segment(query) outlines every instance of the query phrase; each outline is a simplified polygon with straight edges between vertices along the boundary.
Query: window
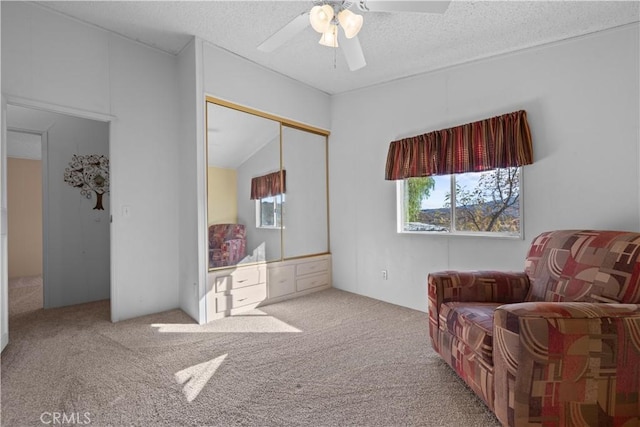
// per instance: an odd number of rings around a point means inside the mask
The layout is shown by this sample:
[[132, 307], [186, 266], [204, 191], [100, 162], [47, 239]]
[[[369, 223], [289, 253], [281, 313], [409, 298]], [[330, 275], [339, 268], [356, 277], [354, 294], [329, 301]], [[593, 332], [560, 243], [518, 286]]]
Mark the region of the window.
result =
[[285, 194], [278, 194], [278, 195], [266, 197], [260, 199], [256, 199], [256, 227], [261, 228], [281, 228], [282, 224], [282, 213], [285, 200]]
[[410, 178], [398, 181], [398, 232], [412, 232], [512, 236], [517, 237], [521, 236], [521, 226], [522, 222], [520, 188], [520, 168], [515, 167], [478, 172], [450, 175]]

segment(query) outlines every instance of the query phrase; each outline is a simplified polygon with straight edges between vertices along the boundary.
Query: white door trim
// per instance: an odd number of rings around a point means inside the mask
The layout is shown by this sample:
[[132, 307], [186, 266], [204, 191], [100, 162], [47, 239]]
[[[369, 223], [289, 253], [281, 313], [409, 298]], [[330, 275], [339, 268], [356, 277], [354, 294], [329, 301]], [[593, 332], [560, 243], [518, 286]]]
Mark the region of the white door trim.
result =
[[85, 118], [105, 122], [112, 122], [118, 120], [115, 116], [87, 110], [82, 110], [64, 106], [9, 95], [5, 97], [6, 104], [40, 110], [63, 114], [81, 118]]
[[4, 349], [8, 343], [9, 339], [8, 330], [8, 287], [7, 228], [7, 199], [6, 195], [7, 191], [6, 180], [7, 175], [6, 170], [6, 109], [7, 103], [5, 97], [1, 95], [0, 108], [1, 121], [0, 138], [0, 214], [1, 218], [0, 223], [0, 321], [0, 330], [1, 334], [0, 345], [0, 350]]

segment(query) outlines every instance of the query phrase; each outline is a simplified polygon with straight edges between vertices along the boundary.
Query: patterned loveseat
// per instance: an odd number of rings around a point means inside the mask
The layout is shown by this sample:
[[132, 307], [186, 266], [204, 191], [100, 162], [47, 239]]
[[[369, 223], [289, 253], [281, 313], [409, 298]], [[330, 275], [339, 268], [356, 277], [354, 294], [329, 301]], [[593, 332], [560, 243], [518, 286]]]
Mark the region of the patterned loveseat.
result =
[[534, 239], [528, 252], [524, 272], [437, 272], [428, 276], [429, 329], [433, 347], [495, 414], [504, 426], [640, 426], [640, 233], [608, 231], [590, 231], [565, 230], [544, 233]]
[[215, 224], [209, 226], [208, 234], [209, 248], [209, 268], [214, 268], [235, 265], [245, 257], [246, 253], [246, 229], [244, 225], [240, 224]]

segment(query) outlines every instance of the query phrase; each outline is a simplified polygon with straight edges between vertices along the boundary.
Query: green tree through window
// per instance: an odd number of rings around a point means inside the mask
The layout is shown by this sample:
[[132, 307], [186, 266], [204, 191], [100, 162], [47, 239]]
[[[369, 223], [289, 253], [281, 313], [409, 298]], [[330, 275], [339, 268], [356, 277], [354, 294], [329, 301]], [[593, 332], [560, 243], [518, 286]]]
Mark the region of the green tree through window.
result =
[[398, 230], [402, 232], [428, 232], [474, 234], [491, 234], [511, 236], [519, 236], [521, 228], [520, 195], [520, 168], [505, 168], [481, 172], [405, 179], [402, 183], [401, 215], [399, 219]]
[[406, 212], [407, 221], [412, 222], [418, 222], [420, 219], [420, 215], [422, 200], [428, 198], [435, 185], [435, 181], [430, 177], [409, 178], [406, 185], [407, 191], [407, 214]]

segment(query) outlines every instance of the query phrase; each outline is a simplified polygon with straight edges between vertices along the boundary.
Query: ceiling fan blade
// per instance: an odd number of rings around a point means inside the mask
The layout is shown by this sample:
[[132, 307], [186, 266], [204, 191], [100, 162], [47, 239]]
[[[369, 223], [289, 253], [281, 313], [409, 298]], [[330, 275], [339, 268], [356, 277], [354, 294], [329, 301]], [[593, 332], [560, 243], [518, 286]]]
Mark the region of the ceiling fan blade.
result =
[[272, 52], [310, 25], [309, 16], [309, 12], [304, 12], [296, 17], [282, 28], [271, 36], [258, 46], [258, 50], [265, 52]]
[[343, 52], [348, 66], [351, 71], [355, 71], [366, 66], [366, 62], [364, 56], [360, 43], [357, 36], [350, 39], [346, 38], [339, 30], [338, 41], [340, 48]]
[[408, 12], [443, 14], [446, 11], [451, 1], [429, 1], [411, 0], [405, 1], [383, 0], [358, 0], [358, 8], [363, 11], [370, 12]]

